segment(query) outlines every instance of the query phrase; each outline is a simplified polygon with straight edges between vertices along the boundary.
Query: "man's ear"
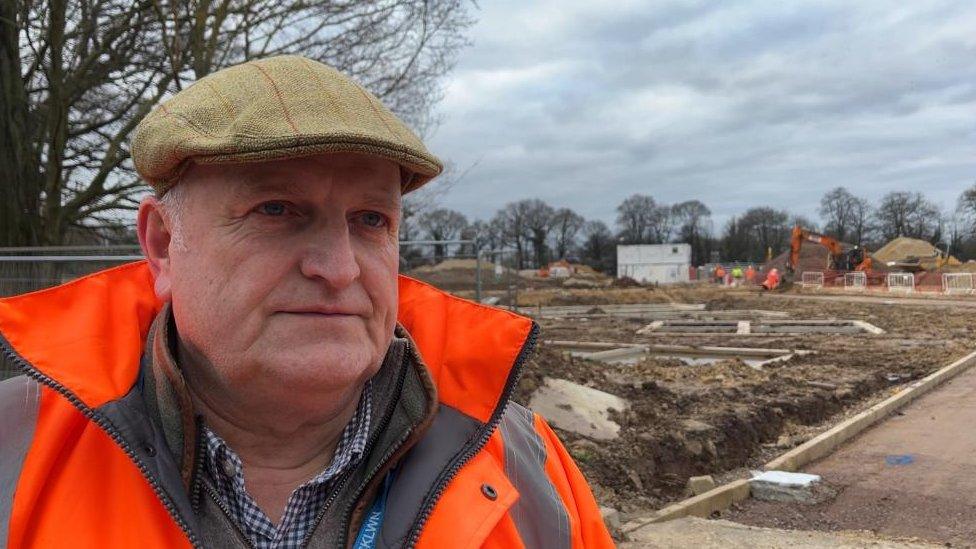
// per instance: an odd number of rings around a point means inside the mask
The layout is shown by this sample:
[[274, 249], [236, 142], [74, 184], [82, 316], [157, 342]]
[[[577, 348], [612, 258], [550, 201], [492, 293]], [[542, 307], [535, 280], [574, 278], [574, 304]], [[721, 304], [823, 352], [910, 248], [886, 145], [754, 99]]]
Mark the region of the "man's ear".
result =
[[157, 197], [150, 196], [143, 199], [138, 210], [137, 225], [137, 231], [140, 244], [154, 278], [155, 282], [154, 286], [157, 297], [163, 301], [169, 301], [171, 297], [171, 279], [170, 246], [172, 234], [165, 221], [162, 205]]

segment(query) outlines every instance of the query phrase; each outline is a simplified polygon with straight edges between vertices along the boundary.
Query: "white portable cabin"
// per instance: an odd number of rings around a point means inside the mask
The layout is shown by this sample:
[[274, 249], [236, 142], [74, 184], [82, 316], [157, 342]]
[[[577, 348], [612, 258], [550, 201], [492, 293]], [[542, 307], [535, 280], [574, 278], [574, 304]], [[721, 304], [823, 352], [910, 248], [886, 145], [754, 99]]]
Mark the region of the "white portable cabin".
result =
[[638, 245], [617, 245], [617, 278], [629, 277], [639, 282], [665, 284], [685, 282], [690, 281], [691, 253], [691, 245], [682, 243], [672, 244]]

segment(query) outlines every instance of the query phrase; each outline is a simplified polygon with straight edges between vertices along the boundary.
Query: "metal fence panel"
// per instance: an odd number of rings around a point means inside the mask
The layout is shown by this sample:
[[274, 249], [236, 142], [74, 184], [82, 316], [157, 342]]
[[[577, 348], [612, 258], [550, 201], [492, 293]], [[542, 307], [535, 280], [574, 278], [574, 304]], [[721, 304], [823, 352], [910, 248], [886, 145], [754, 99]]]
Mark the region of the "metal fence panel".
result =
[[943, 291], [947, 294], [972, 294], [976, 289], [974, 286], [974, 278], [972, 273], [943, 273], [942, 278]]
[[913, 273], [889, 273], [887, 276], [887, 284], [889, 292], [896, 292], [913, 293], [915, 289], [915, 277]]
[[865, 272], [849, 272], [844, 274], [844, 287], [849, 290], [862, 291], [867, 289], [867, 277]]

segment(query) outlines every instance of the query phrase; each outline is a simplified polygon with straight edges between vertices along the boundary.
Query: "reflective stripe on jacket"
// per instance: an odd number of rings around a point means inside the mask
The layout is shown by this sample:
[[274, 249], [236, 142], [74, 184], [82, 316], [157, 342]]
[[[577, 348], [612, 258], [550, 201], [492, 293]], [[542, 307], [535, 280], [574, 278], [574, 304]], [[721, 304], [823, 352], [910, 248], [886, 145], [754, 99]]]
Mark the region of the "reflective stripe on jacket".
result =
[[[138, 380], [140, 356], [152, 322], [162, 305], [154, 296], [151, 274], [143, 261], [95, 274], [49, 290], [0, 300], [0, 349], [28, 374], [0, 384], [0, 547], [183, 547], [201, 544], [178, 469], [168, 452], [156, 452], [151, 444], [132, 443], [154, 436], [137, 401], [128, 398]], [[461, 300], [412, 279], [400, 277], [400, 322], [412, 337], [435, 382], [442, 411], [425, 435], [403, 460], [416, 465], [410, 475], [405, 468], [391, 488], [389, 516], [382, 527], [378, 546], [455, 547], [611, 547], [612, 543], [586, 481], [554, 434], [540, 417], [508, 401], [537, 330], [532, 321], [504, 311]]]

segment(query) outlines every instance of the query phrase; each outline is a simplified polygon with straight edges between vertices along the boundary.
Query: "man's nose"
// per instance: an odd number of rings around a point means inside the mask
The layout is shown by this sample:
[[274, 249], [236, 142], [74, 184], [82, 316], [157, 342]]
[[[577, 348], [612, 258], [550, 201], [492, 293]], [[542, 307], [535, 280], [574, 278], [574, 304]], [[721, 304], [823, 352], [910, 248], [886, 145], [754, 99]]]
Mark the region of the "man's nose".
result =
[[347, 225], [336, 223], [318, 230], [306, 245], [300, 265], [302, 274], [310, 278], [320, 279], [333, 288], [343, 288], [351, 284], [360, 276], [361, 272]]

